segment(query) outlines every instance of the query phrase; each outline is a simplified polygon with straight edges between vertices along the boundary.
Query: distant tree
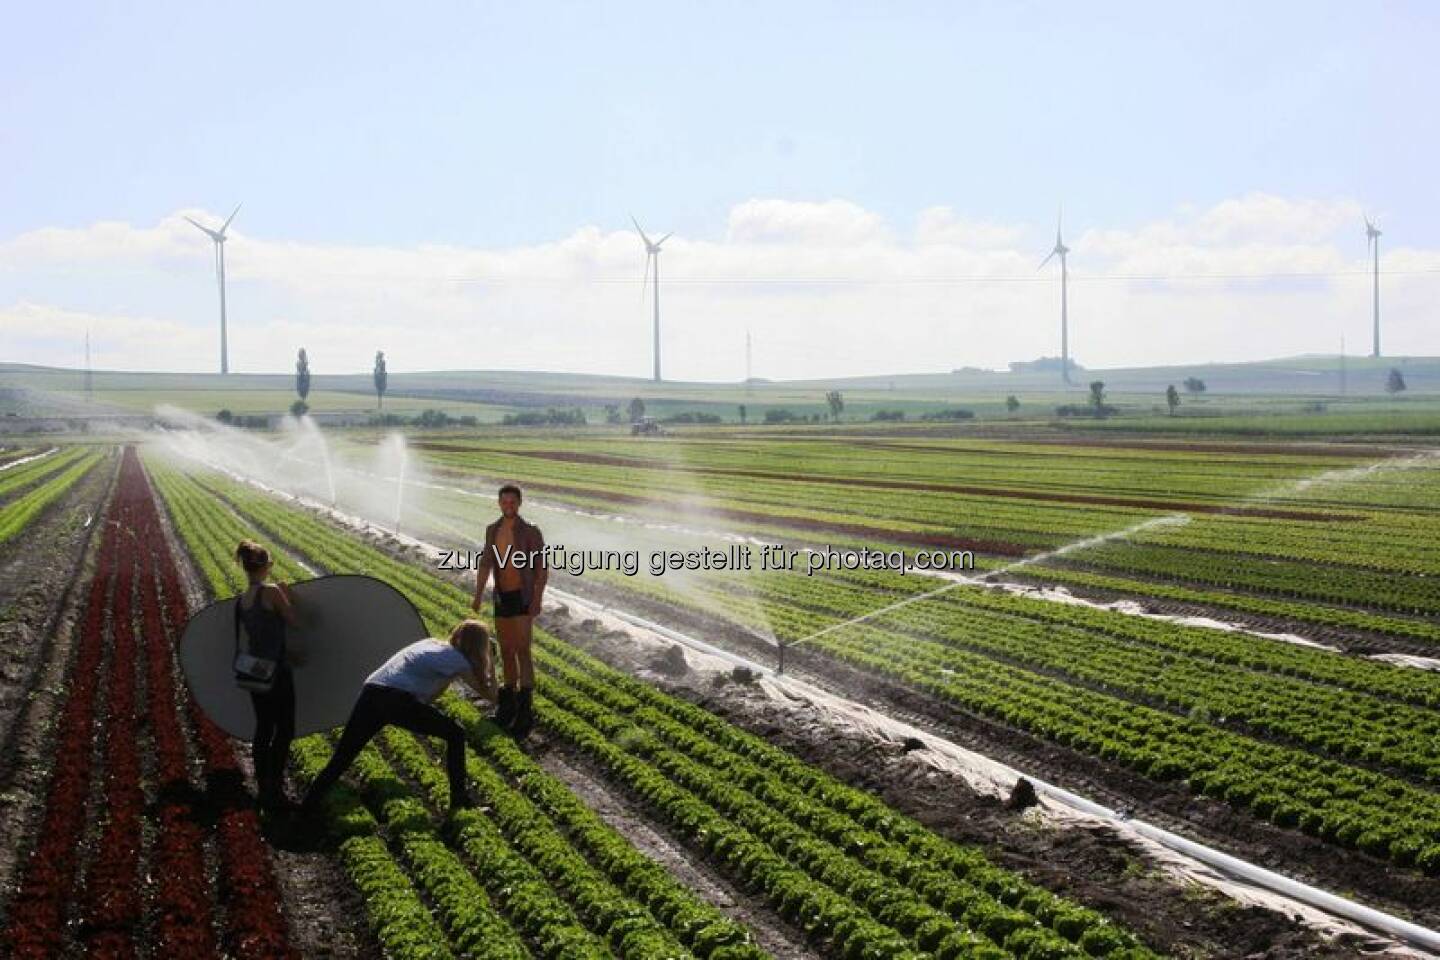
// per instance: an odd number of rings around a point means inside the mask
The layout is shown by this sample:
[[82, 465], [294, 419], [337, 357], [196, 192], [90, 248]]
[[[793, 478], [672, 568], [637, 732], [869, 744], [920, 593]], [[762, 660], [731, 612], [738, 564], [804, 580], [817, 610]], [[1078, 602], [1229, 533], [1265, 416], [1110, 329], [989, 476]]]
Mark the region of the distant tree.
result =
[[298, 418], [304, 416], [308, 411], [308, 405], [304, 400], [298, 399], [291, 404], [290, 409], [291, 414]]
[[216, 417], [219, 422], [226, 424], [231, 424], [234, 418], [231, 410], [224, 408], [217, 413]]
[[644, 417], [646, 408], [644, 402], [640, 397], [635, 397], [630, 401], [628, 410], [632, 424], [639, 421]]
[[747, 408], [745, 404], [740, 404], [738, 407], [739, 420], [744, 425], [747, 421]]
[[1197, 395], [1205, 392], [1207, 388], [1205, 382], [1201, 379], [1193, 376], [1186, 378], [1183, 382], [1184, 388], [1186, 392], [1192, 395]]
[[388, 377], [385, 357], [383, 351], [377, 351], [374, 364], [373, 379], [379, 406], [383, 411], [383, 397], [386, 391]]
[[622, 421], [622, 415], [618, 404], [605, 404], [606, 424], [620, 424]]
[[1388, 373], [1385, 390], [1392, 395], [1404, 392], [1407, 388], [1402, 372], [1397, 368], [1391, 368]]
[[302, 346], [299, 350], [296, 365], [296, 390], [301, 402], [307, 401], [311, 383], [311, 374], [306, 350]]
[[1172, 384], [1167, 386], [1166, 391], [1166, 402], [1169, 409], [1169, 415], [1174, 416], [1176, 408], [1180, 405], [1180, 399], [1179, 394], [1175, 386]]
[[1103, 381], [1097, 380], [1089, 383], [1089, 404], [1098, 412], [1104, 409], [1105, 385]]
[[1006, 396], [1005, 404], [1007, 411], [1012, 414], [1016, 412], [1020, 406], [1020, 402], [1014, 394]]
[[839, 414], [843, 411], [844, 405], [843, 399], [839, 390], [832, 390], [827, 392], [826, 397], [826, 401], [829, 408], [832, 421], [838, 421]]

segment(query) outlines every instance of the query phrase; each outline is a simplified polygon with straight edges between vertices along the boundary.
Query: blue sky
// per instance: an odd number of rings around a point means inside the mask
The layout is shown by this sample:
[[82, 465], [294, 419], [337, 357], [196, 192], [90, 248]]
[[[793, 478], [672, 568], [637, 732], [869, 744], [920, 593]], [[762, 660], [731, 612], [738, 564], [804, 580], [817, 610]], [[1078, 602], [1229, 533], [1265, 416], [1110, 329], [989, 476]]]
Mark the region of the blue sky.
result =
[[[271, 243], [330, 248], [525, 250], [558, 243], [587, 227], [619, 232], [629, 216], [697, 243], [732, 240], [735, 209], [750, 201], [845, 202], [876, 216], [906, 243], [927, 209], [946, 208], [961, 221], [1007, 226], [1016, 252], [1044, 254], [1056, 205], [1062, 201], [1075, 238], [1090, 230], [1136, 234], [1254, 195], [1375, 211], [1386, 231], [1386, 250], [1440, 248], [1435, 172], [1440, 9], [1431, 4], [924, 4], [669, 4], [252, 4], [31, 5], [12, 8], [0, 47], [0, 245], [52, 227], [81, 231], [110, 220], [150, 229], [183, 210], [222, 215], [243, 199], [237, 231]], [[0, 303], [199, 324], [207, 321], [204, 282], [170, 292], [127, 260], [81, 295], [65, 264], [0, 259]], [[256, 276], [249, 303], [300, 328], [337, 310]], [[1331, 241], [1344, 262], [1364, 256], [1363, 232], [1337, 230]], [[1121, 363], [1136, 359], [1106, 342], [1076, 352]], [[859, 372], [849, 360], [832, 372], [780, 365], [774, 375]], [[1304, 352], [1307, 344], [1276, 340], [1274, 352]], [[1407, 349], [1440, 353], [1418, 333]]]

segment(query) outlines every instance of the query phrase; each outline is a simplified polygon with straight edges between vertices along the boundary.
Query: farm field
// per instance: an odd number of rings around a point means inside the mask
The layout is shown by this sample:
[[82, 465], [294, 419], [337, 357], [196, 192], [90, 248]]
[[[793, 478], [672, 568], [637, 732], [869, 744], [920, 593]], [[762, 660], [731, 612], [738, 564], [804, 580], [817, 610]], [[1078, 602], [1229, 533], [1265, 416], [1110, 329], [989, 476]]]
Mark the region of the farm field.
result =
[[[892, 704], [925, 713], [951, 730], [984, 724], [988, 746], [1058, 776], [1099, 776], [1122, 799], [1235, 848], [1267, 838], [1302, 872], [1313, 870], [1413, 909], [1440, 857], [1433, 744], [1440, 675], [1396, 660], [1435, 657], [1436, 512], [1440, 462], [1416, 450], [1273, 444], [1093, 446], [980, 441], [720, 441], [691, 437], [664, 443], [416, 440], [437, 485], [414, 523], [464, 546], [475, 497], [457, 481], [514, 479], [535, 493], [534, 517], [568, 542], [599, 541], [617, 516], [670, 531], [664, 549], [692, 547], [721, 531], [803, 547], [965, 548], [974, 551], [974, 573], [1095, 598], [1091, 607], [1053, 601], [1037, 593], [960, 586], [874, 616], [878, 609], [937, 590], [935, 578], [875, 570], [716, 575], [675, 580], [590, 571], [569, 580], [574, 589], [728, 642], [769, 664], [786, 644], [792, 666], [851, 688], [867, 675], [893, 679]], [[1117, 599], [1172, 619], [1145, 618], [1099, 607]], [[1049, 558], [1046, 552], [1119, 531], [1126, 534]]]
[[[1433, 878], [1440, 870], [1440, 674], [1412, 665], [1434, 654], [1440, 464], [1418, 449], [1322, 444], [925, 438], [879, 431], [859, 439], [685, 435], [654, 439], [449, 432], [394, 441], [365, 430], [336, 435], [323, 462], [294, 444], [268, 464], [254, 452], [298, 440], [222, 431], [206, 445], [167, 435], [120, 445], [19, 444], [0, 453], [0, 528], [20, 550], [47, 546], [71, 562], [45, 564], [34, 609], [14, 603], [12, 619], [40, 624], [3, 700], [14, 722], [3, 769], [8, 797], [0, 822], [12, 852], [0, 865], [5, 950], [18, 956], [310, 956], [331, 945], [338, 955], [409, 957], [941, 957], [1352, 956], [1370, 934], [1325, 934], [1275, 907], [1246, 907], [1161, 868], [1148, 850], [989, 801], [958, 771], [927, 760], [923, 744], [858, 730], [671, 646], [648, 649], [564, 598], [566, 594], [635, 613], [771, 666], [784, 646], [788, 672], [975, 751], [1218, 848], [1433, 928], [1440, 919]], [[799, 570], [556, 573], [537, 635], [539, 732], [518, 746], [458, 692], [441, 701], [470, 739], [469, 781], [482, 806], [445, 820], [446, 777], [433, 744], [394, 730], [375, 740], [325, 806], [322, 837], [299, 838], [250, 806], [248, 749], [219, 733], [188, 699], [172, 648], [189, 612], [242, 586], [233, 544], [252, 535], [276, 552], [280, 579], [362, 571], [399, 587], [438, 636], [469, 612], [468, 570], [448, 570], [382, 527], [452, 550], [474, 549], [500, 479], [523, 484], [526, 514], [555, 545], [647, 552], [775, 541], [799, 552]], [[803, 570], [807, 550], [969, 550], [962, 577], [874, 569]], [[323, 767], [334, 741], [319, 734], [296, 742], [287, 776], [297, 792]], [[8, 560], [1, 586], [18, 596], [21, 564]], [[48, 755], [50, 768], [24, 773], [25, 759]]]

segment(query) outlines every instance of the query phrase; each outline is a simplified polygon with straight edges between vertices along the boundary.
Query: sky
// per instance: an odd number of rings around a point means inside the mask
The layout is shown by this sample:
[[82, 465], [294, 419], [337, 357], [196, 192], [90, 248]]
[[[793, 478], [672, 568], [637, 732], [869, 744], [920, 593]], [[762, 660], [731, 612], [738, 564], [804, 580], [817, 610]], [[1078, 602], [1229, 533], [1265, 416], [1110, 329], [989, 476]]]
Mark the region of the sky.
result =
[[988, 367], [1059, 352], [1057, 263], [1038, 273], [1063, 203], [1073, 356], [1088, 367], [1237, 360], [1369, 348], [1371, 298], [1363, 215], [1379, 220], [1385, 353], [1440, 354], [1440, 198], [1433, 170], [1439, 144], [1440, 7], [1426, 3], [668, 3], [167, 4], [35, 4], [12, 8], [0, 41], [0, 360], [78, 365], [88, 329], [97, 368], [217, 370], [218, 308], [210, 242], [182, 218], [216, 224], [242, 201], [227, 249], [232, 370], [286, 371], [303, 345], [317, 373], [368, 370], [378, 348], [394, 369], [540, 369], [644, 376], [650, 372], [651, 304], [640, 288], [645, 254], [628, 218], [669, 239], [661, 256], [662, 365], [671, 379], [734, 380], [745, 375], [745, 332], [751, 332], [754, 376], [789, 378]]

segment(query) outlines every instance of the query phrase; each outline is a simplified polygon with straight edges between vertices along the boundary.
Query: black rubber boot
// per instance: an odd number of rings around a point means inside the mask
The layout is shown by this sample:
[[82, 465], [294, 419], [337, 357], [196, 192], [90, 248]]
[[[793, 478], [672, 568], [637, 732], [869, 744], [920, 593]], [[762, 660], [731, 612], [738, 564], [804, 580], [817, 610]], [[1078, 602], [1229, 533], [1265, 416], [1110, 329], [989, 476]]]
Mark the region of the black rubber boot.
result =
[[497, 697], [497, 709], [491, 720], [498, 726], [506, 730], [510, 729], [515, 720], [517, 711], [517, 692], [506, 686], [500, 688]]
[[536, 723], [533, 710], [533, 688], [526, 687], [519, 689], [517, 697], [518, 704], [514, 723], [509, 727], [510, 732], [517, 740], [526, 737], [531, 731]]
[[256, 803], [258, 808], [262, 810], [270, 808], [274, 803], [277, 790], [271, 770], [270, 757], [268, 751], [255, 750], [254, 759], [254, 770], [256, 785]]

